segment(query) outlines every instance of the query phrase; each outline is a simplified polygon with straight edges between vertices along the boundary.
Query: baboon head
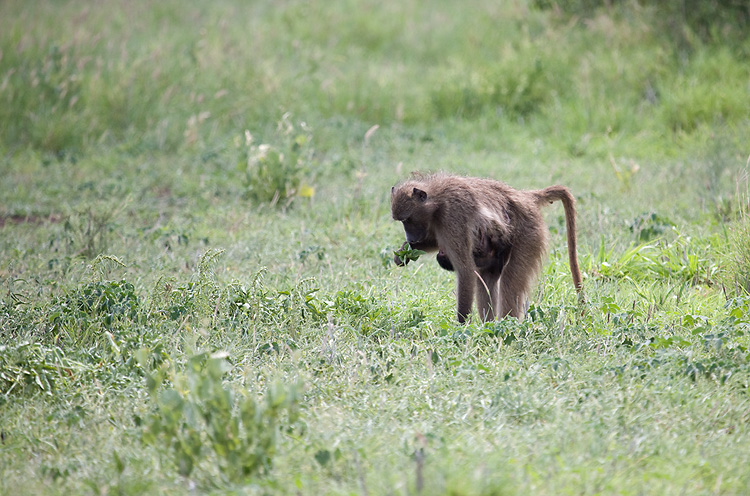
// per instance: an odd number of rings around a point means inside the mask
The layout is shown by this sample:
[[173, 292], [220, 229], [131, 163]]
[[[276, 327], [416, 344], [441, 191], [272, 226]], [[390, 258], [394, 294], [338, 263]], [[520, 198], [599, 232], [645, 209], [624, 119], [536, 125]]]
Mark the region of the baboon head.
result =
[[393, 219], [402, 222], [405, 232], [407, 241], [412, 245], [429, 241], [432, 237], [432, 224], [435, 213], [436, 207], [429, 199], [427, 192], [418, 188], [404, 184], [392, 188], [391, 203]]

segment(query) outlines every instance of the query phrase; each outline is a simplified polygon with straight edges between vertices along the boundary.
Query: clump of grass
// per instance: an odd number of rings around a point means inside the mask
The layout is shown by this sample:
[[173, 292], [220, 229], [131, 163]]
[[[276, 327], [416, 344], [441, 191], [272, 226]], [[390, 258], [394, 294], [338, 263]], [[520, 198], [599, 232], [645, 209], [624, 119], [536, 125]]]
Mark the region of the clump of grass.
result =
[[734, 274], [733, 281], [733, 285], [736, 294], [750, 294], [750, 218], [744, 217], [739, 226], [733, 230], [731, 237], [731, 242], [734, 249], [734, 254], [732, 258], [732, 266]]
[[67, 293], [52, 304], [48, 318], [50, 339], [55, 345], [81, 347], [94, 345], [107, 336], [112, 341], [111, 331], [121, 330], [124, 325], [131, 325], [136, 321], [140, 307], [140, 300], [132, 283], [124, 281], [103, 281], [88, 283]]
[[707, 253], [709, 244], [705, 241], [698, 243], [687, 237], [679, 235], [674, 241], [659, 240], [649, 243], [643, 243], [632, 245], [619, 255], [615, 255], [615, 250], [605, 251], [603, 240], [600, 246], [598, 257], [598, 267], [593, 268], [594, 272], [606, 278], [624, 278], [636, 280], [648, 280], [656, 277], [668, 280], [672, 279], [683, 282], [711, 284], [714, 280], [717, 269]]
[[63, 228], [61, 237], [67, 251], [74, 257], [82, 257], [90, 260], [101, 254], [109, 248], [112, 234], [116, 228], [115, 219], [125, 205], [116, 208], [109, 205], [98, 204], [100, 205], [88, 205], [76, 208], [72, 213], [65, 215], [62, 221]]
[[[748, 176], [748, 168], [737, 178], [737, 201], [740, 206], [737, 218], [730, 226], [727, 231], [727, 237], [729, 252], [725, 255], [727, 267], [724, 273], [723, 282], [728, 291], [736, 296], [750, 295], [750, 190]], [[747, 164], [750, 165], [750, 159]]]
[[89, 369], [86, 365], [68, 357], [62, 350], [56, 347], [48, 347], [37, 343], [24, 342], [12, 345], [0, 345], [0, 405], [4, 404], [13, 396], [24, 394], [29, 394], [37, 391], [49, 395], [55, 394], [59, 385], [67, 383], [71, 378], [77, 377], [84, 371]]
[[564, 76], [551, 57], [543, 60], [535, 49], [536, 58], [529, 53], [514, 51], [507, 53], [498, 61], [487, 66], [475, 66], [462, 63], [450, 68], [439, 71], [440, 76], [433, 90], [429, 92], [431, 105], [437, 117], [442, 119], [455, 117], [466, 118], [475, 118], [484, 113], [495, 113], [511, 120], [522, 120], [528, 117], [550, 102], [556, 93], [561, 91], [560, 85], [564, 83]]
[[635, 234], [638, 241], [647, 241], [662, 236], [673, 229], [675, 225], [672, 221], [655, 212], [651, 212], [642, 214], [635, 218], [629, 227], [630, 231]]

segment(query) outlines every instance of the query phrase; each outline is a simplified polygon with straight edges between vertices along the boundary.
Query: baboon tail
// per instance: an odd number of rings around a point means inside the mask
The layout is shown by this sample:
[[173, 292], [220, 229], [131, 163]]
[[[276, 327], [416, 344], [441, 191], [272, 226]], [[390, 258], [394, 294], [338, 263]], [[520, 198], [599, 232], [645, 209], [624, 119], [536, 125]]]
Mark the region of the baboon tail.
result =
[[582, 278], [577, 257], [577, 245], [575, 199], [570, 191], [567, 187], [559, 185], [555, 185], [534, 192], [537, 198], [537, 204], [551, 203], [556, 200], [562, 201], [565, 213], [569, 260], [570, 267], [575, 288], [580, 294], [582, 291]]

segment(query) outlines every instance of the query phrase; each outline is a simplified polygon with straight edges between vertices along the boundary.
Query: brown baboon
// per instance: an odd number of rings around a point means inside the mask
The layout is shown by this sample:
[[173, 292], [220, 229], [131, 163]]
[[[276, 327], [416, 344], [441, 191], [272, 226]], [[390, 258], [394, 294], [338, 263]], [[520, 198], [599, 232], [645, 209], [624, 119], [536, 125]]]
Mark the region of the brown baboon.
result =
[[576, 255], [575, 199], [565, 186], [553, 186], [540, 190], [516, 190], [499, 181], [457, 176], [441, 173], [426, 175], [416, 173], [412, 178], [393, 187], [391, 194], [392, 217], [403, 224], [407, 242], [412, 248], [429, 252], [438, 251], [437, 260], [441, 267], [455, 272], [457, 277], [457, 314], [459, 322], [465, 322], [470, 312], [476, 294], [477, 308], [482, 320], [491, 320], [509, 315], [520, 318], [523, 314], [531, 285], [540, 271], [548, 240], [548, 230], [541, 213], [541, 206], [559, 199], [564, 205], [570, 268], [577, 292], [582, 292], [582, 280]]

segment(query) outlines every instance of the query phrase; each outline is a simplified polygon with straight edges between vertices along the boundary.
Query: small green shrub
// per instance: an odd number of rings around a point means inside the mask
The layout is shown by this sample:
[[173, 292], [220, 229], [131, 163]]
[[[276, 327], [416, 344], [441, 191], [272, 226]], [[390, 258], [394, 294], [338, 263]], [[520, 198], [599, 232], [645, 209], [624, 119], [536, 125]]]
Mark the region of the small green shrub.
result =
[[156, 312], [171, 320], [177, 321], [183, 319], [194, 311], [195, 307], [195, 296], [197, 292], [197, 286], [195, 282], [191, 281], [185, 284], [175, 287], [168, 283], [164, 283], [159, 289], [159, 296]]
[[261, 398], [256, 398], [241, 390], [224, 387], [223, 378], [230, 368], [225, 355], [204, 352], [190, 356], [183, 371], [172, 370], [167, 376], [171, 385], [160, 389], [161, 380], [150, 381], [149, 392], [153, 401], [153, 410], [145, 418], [136, 420], [142, 425], [142, 440], [144, 444], [154, 446], [172, 461], [181, 475], [187, 477], [205, 460], [216, 460], [222, 475], [231, 481], [237, 481], [266, 472], [271, 467], [277, 446], [279, 431], [293, 429], [299, 417], [300, 387], [272, 383]]
[[193, 276], [191, 281], [183, 284], [178, 284], [173, 280], [160, 278], [155, 285], [151, 311], [171, 320], [177, 321], [191, 317], [208, 317], [217, 314], [217, 305], [222, 302], [221, 290], [215, 276], [215, 266], [224, 251], [220, 249], [209, 249], [203, 253], [199, 259], [196, 272]]
[[120, 212], [121, 207], [114, 207], [110, 205], [86, 205], [65, 216], [62, 221], [63, 230], [60, 235], [60, 239], [68, 252], [74, 257], [82, 257], [86, 259], [93, 259], [108, 249], [112, 232], [116, 230], [115, 218]]
[[734, 288], [736, 295], [746, 295], [750, 294], [750, 219], [746, 219], [731, 233], [731, 252], [729, 264], [730, 270], [728, 285]]
[[266, 287], [263, 281], [265, 268], [257, 273], [250, 285], [235, 283], [230, 285], [227, 289], [228, 313], [231, 320], [236, 321], [243, 318], [248, 318], [253, 321], [278, 325], [288, 329], [293, 339], [298, 339], [297, 330], [300, 322], [310, 320], [319, 321], [325, 318], [332, 305], [318, 297], [319, 288], [314, 278], [303, 279], [290, 288], [277, 290]]
[[654, 212], [642, 214], [635, 218], [629, 226], [630, 231], [634, 234], [639, 241], [645, 242], [655, 238], [663, 236], [667, 232], [675, 227], [675, 224], [670, 220]]
[[[733, 124], [745, 120], [750, 112], [750, 91], [742, 82], [747, 80], [750, 74], [747, 64], [730, 49], [726, 47], [707, 47], [698, 51], [688, 61], [682, 71], [663, 88], [663, 104], [661, 108], [661, 117], [667, 127], [677, 131], [692, 132], [700, 126], [712, 126], [718, 124]], [[714, 90], [718, 84], [727, 84], [727, 90], [718, 92]], [[728, 84], [732, 80], [735, 84]]]
[[126, 322], [132, 322], [137, 318], [140, 307], [140, 300], [132, 283], [121, 281], [105, 281], [88, 283], [76, 289], [69, 292], [63, 297], [54, 302], [48, 320], [56, 340], [61, 339], [65, 342], [82, 346], [93, 343], [103, 334], [104, 330], [112, 330], [120, 327]]
[[273, 144], [266, 143], [256, 144], [255, 139], [249, 131], [245, 131], [244, 146], [240, 146], [241, 156], [238, 168], [244, 175], [245, 196], [256, 202], [288, 206], [296, 197], [313, 197], [314, 189], [308, 184], [314, 152], [311, 145], [312, 133], [304, 122], [295, 126], [291, 121], [290, 115], [286, 113], [278, 124]]
[[625, 9], [633, 11], [645, 7], [650, 9], [648, 17], [649, 21], [663, 30], [673, 40], [687, 41], [690, 35], [706, 40], [720, 39], [733, 32], [735, 36], [741, 37], [744, 29], [750, 24], [750, 9], [744, 0], [682, 0], [678, 2], [663, 2], [656, 0], [642, 0], [635, 2], [620, 0], [534, 0], [533, 5], [540, 9], [554, 9], [569, 16], [591, 17], [600, 9], [605, 8], [610, 9], [614, 6], [621, 6]]
[[380, 330], [390, 327], [389, 322], [392, 316], [385, 304], [379, 297], [360, 288], [341, 290], [336, 293], [333, 299], [333, 304], [334, 314], [340, 319], [345, 322], [351, 321], [352, 325], [357, 327], [358, 331], [364, 335], [376, 334]]

